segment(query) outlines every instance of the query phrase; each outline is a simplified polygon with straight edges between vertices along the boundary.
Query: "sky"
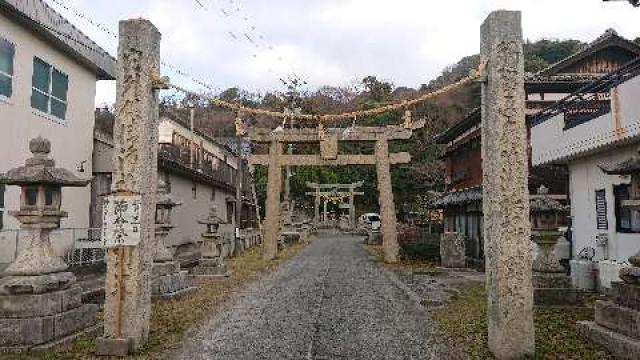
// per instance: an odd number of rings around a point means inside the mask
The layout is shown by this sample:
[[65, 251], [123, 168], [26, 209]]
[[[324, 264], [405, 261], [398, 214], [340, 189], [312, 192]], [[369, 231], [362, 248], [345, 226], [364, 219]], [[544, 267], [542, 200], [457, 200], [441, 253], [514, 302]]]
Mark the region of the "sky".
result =
[[[607, 2], [600, 0], [264, 0], [45, 0], [111, 54], [116, 54], [117, 40], [100, 28], [106, 28], [115, 33], [119, 19], [145, 17], [154, 23], [162, 34], [161, 59], [168, 64], [161, 71], [174, 82], [197, 91], [202, 89], [193, 79], [205, 82], [218, 91], [235, 86], [248, 90], [261, 92], [284, 89], [280, 79], [295, 76], [307, 81], [306, 89], [311, 90], [323, 85], [346, 86], [354, 84], [367, 75], [374, 75], [397, 86], [417, 87], [438, 76], [444, 67], [456, 63], [461, 57], [479, 52], [479, 27], [490, 11], [498, 9], [522, 10], [524, 38], [534, 40], [543, 38], [593, 40], [609, 28], [630, 39], [640, 36], [640, 8], [633, 8], [627, 1]], [[113, 103], [115, 99], [115, 82], [102, 80], [98, 85], [96, 104]], [[187, 78], [175, 73], [174, 68], [190, 74]]]

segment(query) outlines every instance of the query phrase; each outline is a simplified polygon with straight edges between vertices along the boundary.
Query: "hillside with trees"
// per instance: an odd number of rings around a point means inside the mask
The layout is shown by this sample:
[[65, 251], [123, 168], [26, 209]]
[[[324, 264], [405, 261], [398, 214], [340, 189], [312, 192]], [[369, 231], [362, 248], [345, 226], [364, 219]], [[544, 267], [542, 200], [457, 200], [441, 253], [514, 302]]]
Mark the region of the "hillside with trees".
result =
[[[422, 85], [417, 89], [396, 86], [390, 82], [381, 80], [374, 76], [366, 76], [357, 85], [350, 88], [327, 86], [314, 90], [305, 90], [303, 83], [296, 79], [283, 80], [285, 91], [257, 94], [238, 88], [229, 88], [218, 95], [222, 99], [251, 107], [282, 111], [292, 104], [308, 114], [337, 113], [370, 108], [412, 98], [454, 82], [465, 76], [479, 65], [479, 55], [466, 56], [453, 65], [446, 67], [438, 77]], [[410, 164], [393, 166], [392, 177], [398, 210], [402, 213], [420, 207], [426, 193], [443, 190], [443, 181], [439, 158], [442, 148], [433, 142], [433, 136], [460, 120], [466, 113], [480, 105], [480, 88], [478, 84], [471, 84], [422, 104], [413, 109], [414, 120], [424, 118], [428, 121], [426, 127], [416, 132], [411, 140], [392, 144], [391, 151], [410, 151], [413, 160]], [[205, 100], [191, 96], [167, 95], [161, 100], [160, 113], [189, 126], [189, 108], [195, 108], [195, 128], [213, 137], [235, 136], [234, 113], [224, 110]], [[298, 204], [310, 204], [310, 198], [304, 196], [307, 181], [326, 183], [365, 181], [364, 193], [371, 194], [377, 193], [375, 168], [371, 166], [350, 166], [333, 168], [301, 167], [295, 168], [291, 181], [291, 192]], [[536, 72], [576, 52], [586, 44], [576, 40], [558, 40], [545, 39], [525, 44], [525, 72]], [[379, 125], [400, 123], [402, 114], [398, 112], [365, 119], [355, 119], [356, 125]], [[251, 116], [244, 119], [250, 126], [275, 127], [279, 125], [274, 119]], [[372, 151], [372, 145], [348, 144], [342, 145], [341, 151], [352, 153], [366, 153]], [[259, 167], [256, 172], [258, 192], [263, 200], [266, 187], [266, 169]], [[364, 196], [357, 199], [360, 209], [375, 210], [377, 206], [376, 196]], [[351, 120], [337, 125], [345, 128], [351, 125]], [[99, 110], [100, 117], [106, 118], [105, 109]]]

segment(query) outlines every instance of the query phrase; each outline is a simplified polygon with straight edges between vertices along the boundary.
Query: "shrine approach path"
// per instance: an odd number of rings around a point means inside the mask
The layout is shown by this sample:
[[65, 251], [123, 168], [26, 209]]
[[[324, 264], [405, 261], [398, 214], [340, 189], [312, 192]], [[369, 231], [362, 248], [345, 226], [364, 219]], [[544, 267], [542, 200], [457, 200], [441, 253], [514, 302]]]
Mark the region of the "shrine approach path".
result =
[[268, 275], [250, 285], [231, 299], [224, 310], [186, 339], [182, 349], [175, 357], [181, 359], [310, 359], [368, 359], [436, 359], [434, 339], [431, 333], [429, 319], [403, 291], [394, 276], [370, 260], [368, 253], [361, 246], [362, 238], [338, 235], [319, 237], [293, 258]]

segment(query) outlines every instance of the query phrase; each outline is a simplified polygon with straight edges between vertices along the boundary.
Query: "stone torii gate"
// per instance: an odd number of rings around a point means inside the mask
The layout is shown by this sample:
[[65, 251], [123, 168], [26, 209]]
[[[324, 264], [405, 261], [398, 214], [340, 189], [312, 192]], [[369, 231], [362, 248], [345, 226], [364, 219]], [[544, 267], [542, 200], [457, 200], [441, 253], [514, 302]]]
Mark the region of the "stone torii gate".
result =
[[[398, 250], [395, 209], [391, 183], [390, 166], [394, 164], [409, 163], [411, 158], [409, 152], [389, 153], [388, 140], [406, 140], [410, 138], [413, 130], [424, 127], [426, 121], [422, 120], [414, 123], [407, 122], [402, 126], [364, 127], [353, 127], [347, 136], [342, 128], [331, 128], [321, 131], [315, 128], [285, 129], [277, 132], [270, 129], [256, 128], [249, 132], [249, 140], [255, 144], [269, 144], [269, 153], [249, 157], [251, 164], [268, 166], [268, 175], [263, 258], [272, 259], [276, 256], [279, 225], [279, 216], [280, 196], [282, 188], [282, 166], [333, 166], [356, 165], [375, 165], [377, 171], [380, 211], [382, 219], [381, 230], [383, 238], [383, 245], [386, 262], [393, 263], [397, 262]], [[338, 154], [338, 138], [344, 141], [362, 141], [375, 142], [375, 154]], [[283, 143], [320, 143], [321, 154], [306, 154], [288, 155], [283, 154]]]
[[[349, 222], [351, 227], [355, 227], [355, 208], [354, 197], [357, 196], [364, 195], [364, 192], [356, 192], [355, 190], [363, 185], [365, 181], [360, 181], [352, 184], [322, 184], [307, 182], [306, 186], [314, 190], [310, 192], [306, 192], [306, 195], [313, 196], [315, 197], [314, 206], [314, 226], [317, 226], [319, 222], [319, 210], [322, 198], [326, 198], [332, 196], [349, 197]], [[327, 213], [325, 204], [323, 218], [326, 222]], [[337, 191], [341, 189], [345, 189], [345, 191]]]

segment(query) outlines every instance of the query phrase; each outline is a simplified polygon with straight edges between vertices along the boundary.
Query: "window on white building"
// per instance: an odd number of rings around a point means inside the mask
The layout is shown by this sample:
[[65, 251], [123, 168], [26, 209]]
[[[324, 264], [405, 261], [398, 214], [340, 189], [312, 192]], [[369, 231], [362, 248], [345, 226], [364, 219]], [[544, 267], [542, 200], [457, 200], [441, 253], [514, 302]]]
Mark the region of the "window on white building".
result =
[[64, 73], [37, 57], [34, 57], [33, 65], [32, 86], [31, 106], [33, 108], [56, 117], [63, 120], [66, 118], [67, 106], [68, 76]]
[[212, 188], [211, 191], [211, 199], [209, 200], [214, 201], [215, 201], [216, 197], [216, 193], [215, 188]]
[[0, 37], [0, 95], [8, 98], [12, 96], [12, 92], [13, 88], [12, 83], [14, 71], [13, 65], [15, 53], [15, 45], [7, 40]]
[[622, 207], [622, 200], [630, 200], [630, 185], [618, 185], [614, 186], [615, 205], [616, 227], [617, 232], [626, 233], [640, 233], [640, 211]]

